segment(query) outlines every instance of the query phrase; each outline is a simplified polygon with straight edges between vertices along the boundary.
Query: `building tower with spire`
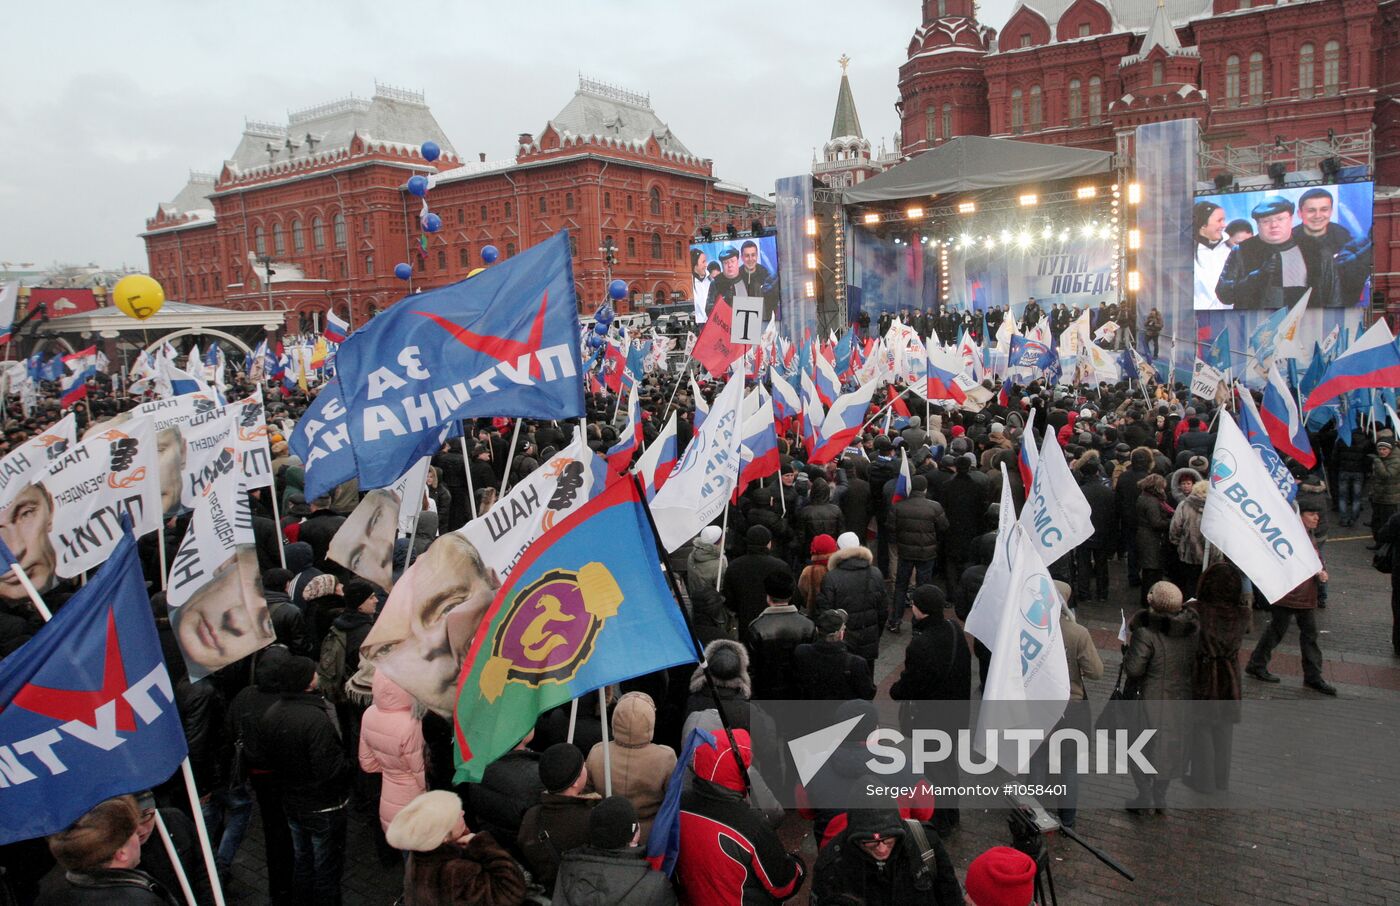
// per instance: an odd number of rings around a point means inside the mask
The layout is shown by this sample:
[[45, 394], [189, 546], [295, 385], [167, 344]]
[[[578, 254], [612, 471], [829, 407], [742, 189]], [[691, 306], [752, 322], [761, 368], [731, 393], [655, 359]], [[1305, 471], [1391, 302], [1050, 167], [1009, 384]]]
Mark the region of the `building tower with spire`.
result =
[[879, 156], [872, 156], [871, 143], [863, 135], [847, 71], [851, 59], [843, 54], [839, 61], [842, 73], [830, 137], [823, 148], [822, 159], [813, 161], [813, 173], [816, 180], [829, 187], [836, 188], [854, 185], [892, 165], [897, 158], [893, 155], [887, 154], [882, 146]]
[[899, 70], [900, 99], [895, 106], [901, 117], [901, 152], [906, 158], [935, 147], [957, 135], [988, 135], [989, 109], [987, 81], [982, 62], [995, 41], [996, 31], [977, 22], [975, 0], [923, 0], [923, 20], [907, 47], [907, 60]]

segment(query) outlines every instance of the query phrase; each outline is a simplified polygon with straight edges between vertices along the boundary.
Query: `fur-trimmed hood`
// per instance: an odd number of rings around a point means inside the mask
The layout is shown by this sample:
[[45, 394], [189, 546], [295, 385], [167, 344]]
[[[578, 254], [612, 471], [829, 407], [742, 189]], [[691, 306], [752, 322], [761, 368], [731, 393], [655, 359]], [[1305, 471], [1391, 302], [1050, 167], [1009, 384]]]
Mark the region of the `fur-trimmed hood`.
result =
[[[872, 552], [866, 547], [855, 547], [839, 550], [830, 555], [827, 563], [828, 569], [834, 570], [838, 568], [857, 569], [868, 567], [873, 563], [874, 558]], [[841, 565], [848, 562], [852, 565], [844, 566]]]
[[[711, 664], [711, 675], [717, 689], [736, 689], [745, 700], [752, 695], [749, 668], [749, 656], [746, 648], [737, 641], [722, 638], [711, 641], [704, 649], [705, 663]], [[704, 670], [698, 665], [692, 673], [689, 689], [692, 694], [706, 690]], [[737, 663], [737, 674], [729, 668]]]
[[1168, 637], [1188, 637], [1200, 632], [1199, 614], [1191, 607], [1185, 606], [1179, 611], [1171, 614], [1142, 609], [1130, 620], [1130, 629], [1150, 628]]

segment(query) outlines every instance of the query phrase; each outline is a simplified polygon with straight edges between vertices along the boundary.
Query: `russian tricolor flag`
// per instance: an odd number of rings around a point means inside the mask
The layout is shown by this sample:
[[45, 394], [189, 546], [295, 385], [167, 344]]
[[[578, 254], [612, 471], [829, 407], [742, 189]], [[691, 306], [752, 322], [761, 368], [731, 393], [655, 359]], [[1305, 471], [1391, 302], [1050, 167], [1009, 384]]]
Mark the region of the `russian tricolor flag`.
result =
[[814, 382], [809, 374], [803, 373], [800, 378], [802, 387], [803, 407], [802, 438], [804, 447], [810, 459], [819, 438], [820, 429], [825, 417], [825, 409], [819, 398]]
[[1033, 484], [1034, 475], [1038, 465], [1039, 453], [1035, 446], [1033, 427], [1035, 409], [1030, 409], [1020, 441], [1017, 466], [1028, 496]]
[[633, 471], [642, 481], [648, 503], [665, 483], [678, 461], [678, 446], [677, 415], [673, 412], [658, 437], [643, 453]]
[[621, 474], [627, 471], [640, 442], [640, 430], [641, 412], [637, 392], [637, 384], [634, 383], [629, 391], [627, 423], [617, 443], [607, 451], [606, 457], [610, 474]]
[[709, 405], [695, 379], [693, 374], [690, 378], [690, 387], [694, 405], [694, 413], [692, 421], [693, 434], [698, 434], [702, 424], [709, 411]]
[[1304, 408], [1309, 410], [1317, 408], [1350, 391], [1367, 388], [1400, 386], [1400, 350], [1397, 346], [1384, 318], [1379, 319], [1353, 344], [1330, 364], [1318, 385], [1307, 398]]
[[928, 352], [927, 389], [926, 398], [938, 400], [949, 399], [960, 405], [966, 402], [967, 396], [955, 378], [960, 369], [955, 369], [950, 356], [942, 349], [935, 350], [935, 345], [929, 344]]
[[17, 303], [19, 285], [18, 281], [13, 281], [0, 286], [0, 344], [7, 343], [11, 338]]
[[892, 503], [897, 503], [909, 497], [912, 486], [912, 482], [906, 450], [901, 449], [901, 466], [896, 478], [892, 498]]
[[338, 343], [343, 343], [351, 332], [350, 323], [338, 317], [334, 310], [327, 310], [326, 315], [326, 324], [323, 334], [324, 339], [329, 342]]
[[755, 480], [777, 473], [780, 463], [777, 435], [774, 426], [772, 400], [760, 387], [761, 401], [759, 407], [743, 424], [740, 441], [741, 455], [741, 466], [735, 492], [735, 500]]
[[86, 380], [96, 376], [97, 366], [97, 354], [95, 345], [63, 357], [63, 362], [71, 373], [62, 379], [61, 390], [61, 405], [70, 406], [87, 396]]
[[819, 398], [824, 406], [831, 407], [840, 394], [840, 381], [833, 366], [824, 357], [819, 355], [815, 358], [816, 366], [814, 382]]
[[770, 370], [770, 374], [775, 421], [784, 427], [782, 432], [786, 433], [795, 418], [801, 417], [802, 405], [800, 395], [795, 387], [774, 370]]
[[1310, 469], [1316, 465], [1316, 456], [1312, 448], [1303, 422], [1287, 384], [1275, 365], [1271, 364], [1262, 400], [1260, 418], [1268, 436], [1277, 451], [1294, 459]]
[[810, 462], [818, 465], [835, 460], [859, 435], [864, 423], [875, 388], [875, 382], [869, 382], [855, 390], [836, 399], [825, 416]]

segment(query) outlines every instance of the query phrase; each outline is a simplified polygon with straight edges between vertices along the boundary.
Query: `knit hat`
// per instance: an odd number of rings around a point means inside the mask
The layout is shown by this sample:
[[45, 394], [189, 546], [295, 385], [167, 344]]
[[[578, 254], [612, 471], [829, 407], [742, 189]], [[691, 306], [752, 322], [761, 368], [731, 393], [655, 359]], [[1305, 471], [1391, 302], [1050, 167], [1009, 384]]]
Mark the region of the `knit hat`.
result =
[[1154, 583], [1148, 591], [1147, 600], [1150, 609], [1156, 612], [1168, 614], [1179, 613], [1183, 607], [1183, 596], [1181, 590], [1174, 584], [1165, 580]]
[[589, 841], [592, 846], [601, 849], [618, 849], [630, 846], [639, 828], [638, 816], [635, 808], [626, 797], [615, 795], [604, 799], [591, 809], [588, 820]]
[[463, 814], [462, 803], [457, 794], [449, 791], [430, 791], [418, 795], [393, 818], [385, 833], [387, 842], [395, 849], [417, 852], [430, 852], [443, 844]]
[[1202, 475], [1206, 474], [1210, 466], [1210, 462], [1206, 457], [1197, 455], [1189, 458], [1187, 466]]
[[308, 657], [302, 656], [292, 656], [282, 662], [277, 672], [276, 684], [281, 692], [286, 693], [303, 692], [309, 687], [316, 672], [316, 663]]
[[839, 550], [846, 550], [856, 548], [861, 546], [860, 541], [854, 532], [847, 531], [842, 533], [836, 540], [837, 546]]
[[1384, 448], [1391, 449], [1394, 445], [1390, 440], [1384, 439], [1379, 439], [1376, 443], [1377, 450]]
[[771, 540], [771, 532], [765, 527], [761, 525], [755, 525], [748, 528], [745, 535], [745, 541], [752, 545], [767, 545]]
[[991, 424], [990, 431], [990, 435], [1002, 435], [1005, 431], [1005, 426], [999, 422]]
[[835, 539], [828, 534], [821, 534], [814, 537], [810, 546], [810, 553], [813, 557], [820, 556], [828, 556], [837, 550], [837, 543]]
[[708, 525], [701, 531], [699, 536], [700, 540], [708, 544], [718, 544], [722, 536], [722, 530], [720, 526]]
[[786, 603], [791, 599], [794, 589], [794, 582], [790, 573], [785, 570], [770, 572], [764, 579], [764, 593], [774, 603]]
[[845, 610], [837, 608], [821, 611], [815, 618], [815, 626], [817, 631], [823, 635], [828, 635], [838, 632], [845, 626], [848, 615]]
[[712, 651], [707, 648], [706, 659], [711, 677], [718, 681], [731, 681], [739, 679], [743, 671], [743, 664], [739, 654], [741, 649], [737, 649], [735, 644], [715, 645]]
[[932, 615], [941, 615], [946, 605], [946, 597], [942, 589], [935, 585], [927, 584], [916, 587], [911, 594], [911, 598], [914, 605], [919, 611], [927, 616]]
[[540, 778], [546, 792], [558, 793], [572, 786], [577, 779], [584, 766], [584, 757], [577, 747], [569, 743], [557, 743], [546, 749], [540, 758], [539, 767]]
[[969, 865], [965, 879], [965, 886], [968, 897], [977, 906], [1028, 906], [1033, 899], [1036, 862], [1021, 851], [1005, 846], [996, 846], [985, 851]]
[[302, 596], [304, 600], [312, 600], [325, 596], [334, 594], [337, 582], [335, 576], [323, 573], [310, 579], [303, 588]]

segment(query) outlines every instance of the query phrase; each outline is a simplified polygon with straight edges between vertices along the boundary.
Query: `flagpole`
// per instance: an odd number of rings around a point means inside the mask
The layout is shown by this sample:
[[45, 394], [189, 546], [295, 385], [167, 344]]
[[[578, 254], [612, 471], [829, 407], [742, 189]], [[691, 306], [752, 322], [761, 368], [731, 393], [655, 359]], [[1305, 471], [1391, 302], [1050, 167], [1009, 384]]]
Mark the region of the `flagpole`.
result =
[[183, 866], [158, 806], [154, 810], [155, 823], [164, 848], [174, 870], [180, 887], [188, 906], [197, 906], [195, 897]]
[[576, 697], [571, 702], [570, 713], [566, 739], [569, 744], [573, 744], [574, 740], [578, 713], [578, 698]]
[[206, 871], [208, 875], [216, 906], [226, 906], [221, 883], [219, 879], [212, 846], [202, 810], [190, 760], [188, 755], [181, 761], [181, 769], [194, 819], [197, 834], [202, 848]]
[[470, 469], [471, 460], [467, 444], [467, 439], [465, 431], [459, 439], [464, 461], [464, 468], [468, 492], [471, 520], [477, 519], [474, 485]]
[[[167, 577], [167, 561], [165, 531], [165, 519], [163, 514], [158, 529], [158, 568], [161, 592], [166, 589]], [[278, 531], [280, 537], [281, 529], [279, 524]], [[275, 480], [273, 489], [275, 497]]]
[[[640, 507], [646, 515], [656, 548], [659, 561], [696, 652], [700, 670], [715, 701], [716, 709], [723, 729], [730, 743], [731, 752], [738, 768], [739, 776], [743, 778], [745, 797], [750, 792], [751, 786], [746, 768], [739, 753], [739, 747], [734, 737], [730, 721], [705, 659], [704, 650], [695, 632], [690, 613], [685, 608], [676, 579], [669, 567], [668, 554], [661, 539], [648, 505]], [[645, 489], [637, 476], [632, 474], [631, 478], [641, 499], [645, 501]], [[724, 560], [721, 546], [720, 566], [722, 571]], [[726, 524], [728, 510], [726, 504]]]
[[722, 532], [720, 542], [720, 554], [718, 561], [716, 584], [716, 592], [720, 591], [722, 582], [725, 562], [723, 554], [724, 546], [730, 508], [730, 504], [726, 502], [722, 522]]
[[609, 740], [609, 734], [606, 695], [606, 685], [597, 689], [600, 717], [601, 738], [604, 767], [604, 797], [609, 797], [613, 796], [612, 789], [611, 764]]
[[11, 565], [10, 570], [16, 577], [24, 588], [31, 601], [42, 618], [46, 622], [52, 619], [52, 614], [30, 579], [16, 560]]
[[862, 425], [859, 434], [864, 432], [865, 428], [869, 427], [874, 421], [880, 418], [887, 408], [891, 407], [896, 402], [909, 393], [912, 388], [906, 387], [906, 389], [890, 400], [869, 419]]
[[511, 466], [512, 466], [519, 434], [523, 419], [516, 417], [511, 441], [510, 448], [504, 470], [499, 491], [499, 496], [504, 496], [509, 479]]

